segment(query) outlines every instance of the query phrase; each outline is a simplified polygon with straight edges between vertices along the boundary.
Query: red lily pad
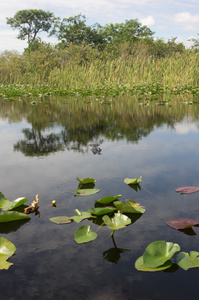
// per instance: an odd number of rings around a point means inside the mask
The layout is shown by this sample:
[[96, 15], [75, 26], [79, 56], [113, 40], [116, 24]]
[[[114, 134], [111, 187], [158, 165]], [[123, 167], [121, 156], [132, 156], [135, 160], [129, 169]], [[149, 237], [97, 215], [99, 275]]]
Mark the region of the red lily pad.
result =
[[182, 230], [187, 228], [191, 228], [189, 227], [199, 225], [199, 221], [197, 221], [190, 219], [171, 219], [166, 222], [168, 226], [172, 227], [173, 228], [178, 230]]
[[194, 193], [199, 191], [199, 187], [195, 186], [186, 186], [184, 187], [180, 187], [176, 189], [176, 192], [181, 192], [181, 194], [187, 194]]

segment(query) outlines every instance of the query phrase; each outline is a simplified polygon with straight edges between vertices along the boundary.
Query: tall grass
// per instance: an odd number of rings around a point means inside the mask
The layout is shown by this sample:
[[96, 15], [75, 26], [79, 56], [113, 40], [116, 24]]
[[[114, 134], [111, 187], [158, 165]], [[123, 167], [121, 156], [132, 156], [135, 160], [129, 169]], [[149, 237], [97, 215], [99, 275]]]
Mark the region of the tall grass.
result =
[[28, 53], [19, 54], [15, 52], [5, 52], [0, 55], [0, 84], [6, 85], [11, 84], [28, 84], [32, 85], [41, 84], [47, 84], [51, 86], [55, 86], [59, 89], [91, 89], [100, 87], [105, 83], [109, 85], [119, 84], [130, 86], [134, 84], [145, 83], [151, 84], [157, 82], [167, 86], [173, 87], [177, 85], [199, 85], [199, 51], [186, 50], [181, 53], [174, 53], [173, 55], [160, 58], [155, 58], [144, 52], [139, 55], [115, 56], [107, 54], [105, 58], [94, 50], [88, 49], [81, 51], [77, 48], [72, 51], [66, 50], [57, 50], [53, 52], [52, 49], [45, 49]]

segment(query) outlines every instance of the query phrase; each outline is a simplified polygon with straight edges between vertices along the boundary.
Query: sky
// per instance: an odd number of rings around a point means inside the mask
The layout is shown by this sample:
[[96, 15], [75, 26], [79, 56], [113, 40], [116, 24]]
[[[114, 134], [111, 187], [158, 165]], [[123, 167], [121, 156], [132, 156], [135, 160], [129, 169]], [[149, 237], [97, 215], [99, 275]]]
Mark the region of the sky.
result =
[[[0, 0], [0, 52], [7, 50], [15, 50], [19, 52], [23, 52], [24, 48], [27, 47], [27, 41], [17, 40], [18, 30], [13, 30], [10, 25], [6, 24], [6, 17], [13, 17], [17, 11], [25, 9], [41, 9], [47, 11], [53, 12], [56, 17], [60, 17], [62, 19], [81, 14], [85, 15], [87, 25], [94, 25], [96, 22], [103, 26], [107, 24], [114, 23], [112, 24], [125, 22], [125, 20], [136, 19], [143, 25], [148, 26], [151, 30], [155, 32], [154, 37], [157, 38], [163, 38], [165, 42], [172, 38], [177, 37], [177, 42], [183, 42], [186, 47], [191, 47], [191, 42], [187, 41], [191, 38], [199, 38], [199, 0]], [[55, 45], [58, 41], [55, 37], [49, 38], [47, 34], [42, 34], [38, 35], [44, 40]]]

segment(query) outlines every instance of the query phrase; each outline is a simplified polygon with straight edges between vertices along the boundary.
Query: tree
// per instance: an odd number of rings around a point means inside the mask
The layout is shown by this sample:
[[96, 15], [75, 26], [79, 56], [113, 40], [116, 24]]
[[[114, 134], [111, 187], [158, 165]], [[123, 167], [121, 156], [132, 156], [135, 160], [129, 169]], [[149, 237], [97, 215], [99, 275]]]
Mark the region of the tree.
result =
[[7, 20], [7, 24], [8, 24], [14, 29], [19, 29], [19, 34], [16, 38], [23, 40], [28, 39], [28, 43], [29, 45], [37, 39], [37, 34], [42, 31], [48, 32], [52, 26], [55, 20], [54, 14], [48, 11], [39, 10], [35, 9], [31, 9], [27, 10], [21, 10], [16, 13], [13, 18], [6, 18]]

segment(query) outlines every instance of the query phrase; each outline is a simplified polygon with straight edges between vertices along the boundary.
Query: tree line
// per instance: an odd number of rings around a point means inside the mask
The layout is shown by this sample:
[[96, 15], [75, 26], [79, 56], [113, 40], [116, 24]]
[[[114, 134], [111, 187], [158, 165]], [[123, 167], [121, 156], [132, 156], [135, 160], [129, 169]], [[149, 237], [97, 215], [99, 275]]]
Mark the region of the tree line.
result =
[[[58, 40], [56, 47], [58, 49], [64, 49], [70, 46], [71, 44], [80, 46], [83, 45], [91, 47], [99, 52], [106, 50], [106, 51], [111, 52], [122, 47], [130, 54], [134, 51], [135, 45], [148, 50], [147, 53], [155, 57], [163, 57], [177, 52], [182, 53], [185, 49], [184, 43], [177, 43], [175, 37], [166, 42], [162, 39], [154, 39], [154, 32], [148, 27], [143, 25], [136, 19], [125, 20], [125, 22], [119, 23], [112, 23], [101, 26], [98, 22], [91, 26], [86, 25], [86, 17], [82, 13], [72, 17], [60, 19], [61, 18], [55, 16], [52, 12], [34, 9], [30, 9], [28, 10], [20, 10], [12, 17], [7, 19], [7, 23], [14, 29], [18, 29], [19, 31], [18, 39], [25, 40], [27, 39], [29, 51], [34, 50], [38, 50], [39, 47], [44, 44], [38, 35], [41, 32], [47, 32], [51, 36], [56, 36]], [[193, 49], [198, 49], [199, 41], [195, 39], [194, 41]]]

